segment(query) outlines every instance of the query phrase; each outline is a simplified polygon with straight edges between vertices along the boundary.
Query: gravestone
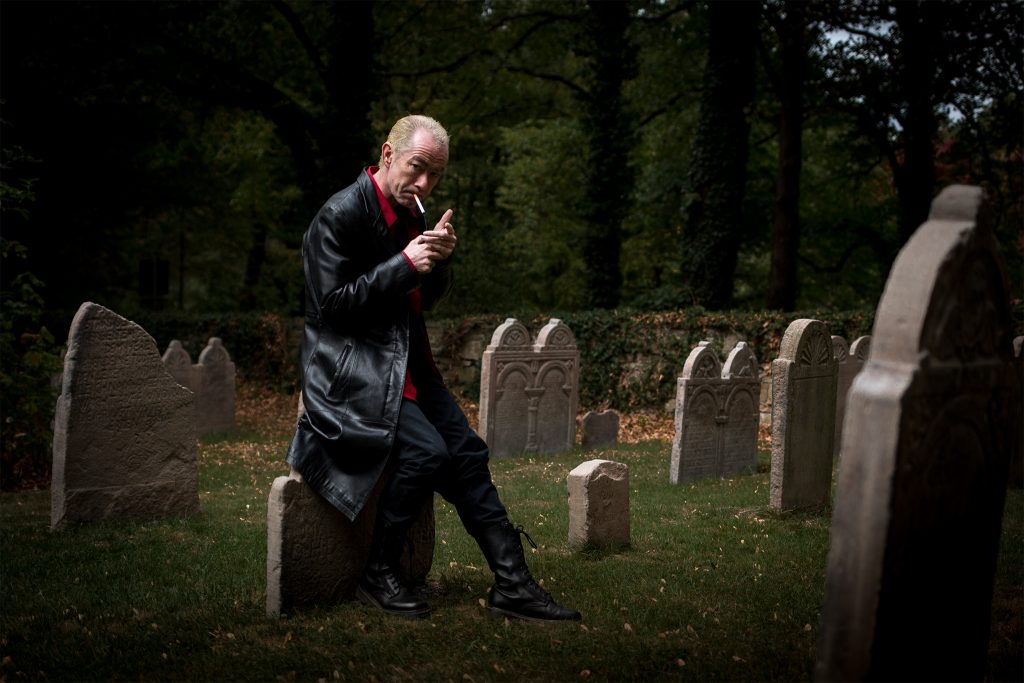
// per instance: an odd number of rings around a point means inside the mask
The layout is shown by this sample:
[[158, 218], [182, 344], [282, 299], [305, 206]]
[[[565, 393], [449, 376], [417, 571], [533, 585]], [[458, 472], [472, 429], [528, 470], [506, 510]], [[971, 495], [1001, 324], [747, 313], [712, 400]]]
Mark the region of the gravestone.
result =
[[990, 231], [981, 188], [952, 185], [934, 199], [929, 219], [913, 235], [896, 258], [877, 310], [870, 358], [851, 388], [832, 527], [816, 669], [818, 680], [984, 680], [986, 669], [994, 575], [998, 553], [1008, 462], [1020, 443], [1020, 432], [1011, 429], [1021, 408], [1020, 389], [1013, 380], [1008, 286], [997, 242]]
[[189, 389], [195, 393], [196, 388], [195, 373], [191, 358], [179, 340], [172, 340], [162, 357], [164, 366], [177, 383]]
[[493, 456], [498, 457], [530, 453], [552, 453], [569, 449], [574, 445], [578, 399], [578, 379], [579, 353], [572, 332], [559, 319], [551, 319], [542, 329], [531, 346], [526, 327], [511, 317], [496, 329], [481, 361], [480, 430]]
[[746, 342], [738, 342], [728, 356], [723, 368], [708, 341], [702, 341], [691, 352], [677, 381], [675, 428], [670, 469], [670, 482], [677, 484], [707, 478], [727, 478], [756, 471], [760, 384], [758, 377], [759, 367], [753, 354]]
[[770, 483], [770, 507], [777, 509], [788, 509], [826, 505], [830, 497], [833, 463], [837, 373], [831, 338], [824, 323], [809, 319], [799, 319], [789, 325], [781, 343], [779, 358], [772, 362], [772, 450]]
[[163, 356], [163, 364], [178, 383], [192, 390], [195, 395], [196, 426], [199, 437], [211, 433], [233, 429], [235, 414], [235, 366], [220, 338], [211, 337], [200, 355], [198, 363], [193, 365], [190, 357], [179, 340], [172, 340]]
[[220, 338], [212, 337], [200, 355], [196, 367], [196, 408], [197, 430], [200, 435], [233, 429], [235, 417], [235, 366], [231, 359]]
[[[367, 562], [378, 502], [383, 485], [393, 469], [387, 468], [358, 516], [352, 521], [311, 489], [295, 470], [274, 480], [268, 499], [267, 523], [267, 616], [276, 616], [298, 608], [334, 604], [353, 598], [357, 582]], [[424, 584], [432, 564], [435, 542], [434, 500], [432, 496], [419, 514], [410, 531], [399, 569], [406, 581], [413, 586]], [[300, 393], [299, 416], [303, 412]]]
[[51, 501], [51, 525], [55, 528], [70, 522], [87, 522], [122, 517], [153, 518], [194, 513], [199, 510], [193, 394], [167, 374], [153, 338], [136, 324], [95, 303], [87, 302], [80, 307], [70, 327], [61, 390], [55, 409]]
[[583, 417], [581, 423], [582, 438], [581, 443], [583, 449], [596, 449], [617, 446], [620, 421], [620, 415], [615, 410], [605, 410], [600, 412], [588, 411]]
[[840, 452], [841, 438], [847, 395], [852, 384], [854, 378], [861, 370], [868, 357], [870, 349], [870, 336], [863, 336], [856, 339], [852, 345], [848, 345], [843, 337], [834, 335], [831, 337], [833, 344], [833, 353], [837, 366], [837, 388], [834, 443], [834, 456], [838, 457]]
[[629, 469], [626, 464], [596, 459], [582, 463], [571, 471], [567, 477], [569, 512], [569, 524], [568, 543], [574, 550], [586, 547], [621, 547], [630, 545]]

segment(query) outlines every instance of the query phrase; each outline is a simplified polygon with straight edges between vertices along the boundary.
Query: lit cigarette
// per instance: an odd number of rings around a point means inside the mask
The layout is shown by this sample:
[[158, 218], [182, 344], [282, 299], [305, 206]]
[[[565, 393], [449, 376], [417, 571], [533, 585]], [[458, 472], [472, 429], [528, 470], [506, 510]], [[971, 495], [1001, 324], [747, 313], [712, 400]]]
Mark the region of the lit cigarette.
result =
[[415, 200], [421, 215], [425, 215], [425, 210], [418, 195], [414, 195]]

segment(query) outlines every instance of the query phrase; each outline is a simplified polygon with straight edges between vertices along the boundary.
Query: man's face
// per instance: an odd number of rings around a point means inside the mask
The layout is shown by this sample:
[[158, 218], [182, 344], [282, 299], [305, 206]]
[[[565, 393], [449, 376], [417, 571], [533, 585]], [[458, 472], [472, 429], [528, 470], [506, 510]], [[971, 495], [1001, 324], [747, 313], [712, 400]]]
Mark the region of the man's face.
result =
[[385, 194], [394, 199], [397, 203], [410, 209], [415, 208], [415, 195], [426, 198], [437, 183], [446, 167], [448, 159], [448, 151], [446, 147], [437, 144], [430, 132], [421, 128], [413, 134], [410, 144], [398, 157], [394, 155], [389, 143], [384, 143], [382, 150], [382, 157], [387, 170]]

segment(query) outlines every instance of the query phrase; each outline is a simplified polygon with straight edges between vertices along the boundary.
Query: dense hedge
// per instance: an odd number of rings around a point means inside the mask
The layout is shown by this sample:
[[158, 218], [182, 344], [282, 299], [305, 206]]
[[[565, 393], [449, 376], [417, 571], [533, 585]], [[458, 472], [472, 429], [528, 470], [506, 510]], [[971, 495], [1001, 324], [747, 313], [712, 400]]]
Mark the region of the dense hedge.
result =
[[[620, 410], [659, 407], [675, 397], [677, 379], [691, 350], [702, 340], [710, 340], [722, 361], [737, 341], [747, 341], [763, 368], [777, 356], [782, 338], [789, 323], [800, 318], [814, 318], [827, 323], [831, 334], [842, 336], [849, 342], [872, 331], [873, 311], [807, 311], [788, 313], [773, 311], [753, 311], [709, 312], [697, 307], [673, 312], [641, 312], [621, 309], [565, 313], [548, 316], [531, 315], [517, 318], [535, 335], [551, 317], [558, 317], [574, 332], [581, 355], [580, 404], [583, 409], [614, 408]], [[460, 364], [459, 352], [470, 336], [485, 330], [487, 339], [503, 318], [496, 316], [474, 316], [439, 322], [444, 331], [444, 343], [436, 351], [442, 370]], [[474, 398], [480, 393], [477, 381], [453, 385], [454, 390]]]
[[281, 391], [293, 392], [298, 380], [297, 371], [303, 321], [270, 313], [241, 313], [193, 315], [181, 313], [162, 312], [137, 315], [133, 320], [145, 329], [155, 339], [160, 354], [164, 352], [172, 339], [180, 340], [195, 364], [211, 336], [221, 338], [236, 367], [236, 374], [244, 381], [265, 385]]
[[[551, 317], [560, 318], [575, 334], [581, 355], [580, 405], [586, 408], [612, 407], [621, 410], [661, 406], [675, 396], [676, 381], [691, 350], [702, 340], [710, 340], [723, 360], [736, 341], [746, 341], [764, 367], [776, 357], [787, 326], [797, 318], [815, 318], [827, 323], [832, 334], [843, 336], [850, 341], [871, 331], [873, 311], [806, 311], [791, 313], [772, 311], [707, 312], [699, 307], [670, 312], [642, 312], [622, 309], [575, 312], [547, 315], [514, 315], [535, 335]], [[240, 378], [292, 392], [297, 385], [297, 368], [302, 321], [270, 314], [189, 315], [161, 313], [135, 319], [155, 338], [162, 353], [171, 339], [180, 339], [195, 361], [210, 336], [220, 336], [234, 361]], [[480, 315], [438, 320], [433, 324], [441, 330], [441, 342], [434, 345], [438, 363], [455, 391], [476, 400], [479, 394], [479, 356], [473, 359], [476, 370], [468, 379], [457, 379], [453, 369], [463, 364], [466, 348], [472, 337], [489, 339], [494, 329], [506, 318], [496, 315]]]

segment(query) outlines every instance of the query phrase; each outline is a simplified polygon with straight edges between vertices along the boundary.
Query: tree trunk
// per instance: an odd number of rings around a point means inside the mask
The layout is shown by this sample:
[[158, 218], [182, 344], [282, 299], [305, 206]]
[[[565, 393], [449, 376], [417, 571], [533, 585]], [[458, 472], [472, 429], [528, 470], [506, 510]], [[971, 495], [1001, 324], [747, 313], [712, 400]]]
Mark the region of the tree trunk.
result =
[[905, 242], [928, 217], [936, 183], [934, 138], [937, 128], [934, 104], [934, 95], [937, 66], [935, 50], [942, 40], [935, 14], [945, 10], [940, 3], [907, 2], [896, 4], [896, 22], [902, 35], [900, 46], [901, 68], [900, 77], [906, 109], [902, 132], [903, 152], [902, 163], [893, 169], [895, 184], [900, 204], [900, 222], [901, 242]]
[[592, 72], [585, 102], [584, 123], [589, 141], [590, 158], [588, 163], [585, 196], [583, 250], [586, 278], [585, 305], [592, 308], [613, 308], [618, 305], [622, 281], [620, 262], [623, 223], [628, 212], [632, 186], [632, 175], [628, 165], [630, 142], [630, 126], [622, 95], [623, 82], [632, 76], [633, 52], [625, 36], [630, 16], [627, 3], [617, 0], [613, 2], [591, 2], [588, 7], [591, 67]]
[[798, 2], [785, 5], [785, 14], [778, 29], [781, 63], [779, 94], [781, 108], [779, 124], [779, 152], [774, 211], [771, 260], [766, 307], [786, 311], [794, 310], [798, 289], [797, 262], [801, 228], [799, 208], [802, 161], [803, 100], [804, 82], [808, 48], [808, 29], [804, 5]]
[[709, 37], [699, 117], [683, 209], [685, 218], [680, 271], [682, 285], [687, 288], [695, 303], [710, 309], [721, 309], [730, 306], [742, 223], [742, 206], [745, 192], [749, 126], [747, 116], [754, 92], [755, 51], [759, 5], [755, 2], [709, 2]]

